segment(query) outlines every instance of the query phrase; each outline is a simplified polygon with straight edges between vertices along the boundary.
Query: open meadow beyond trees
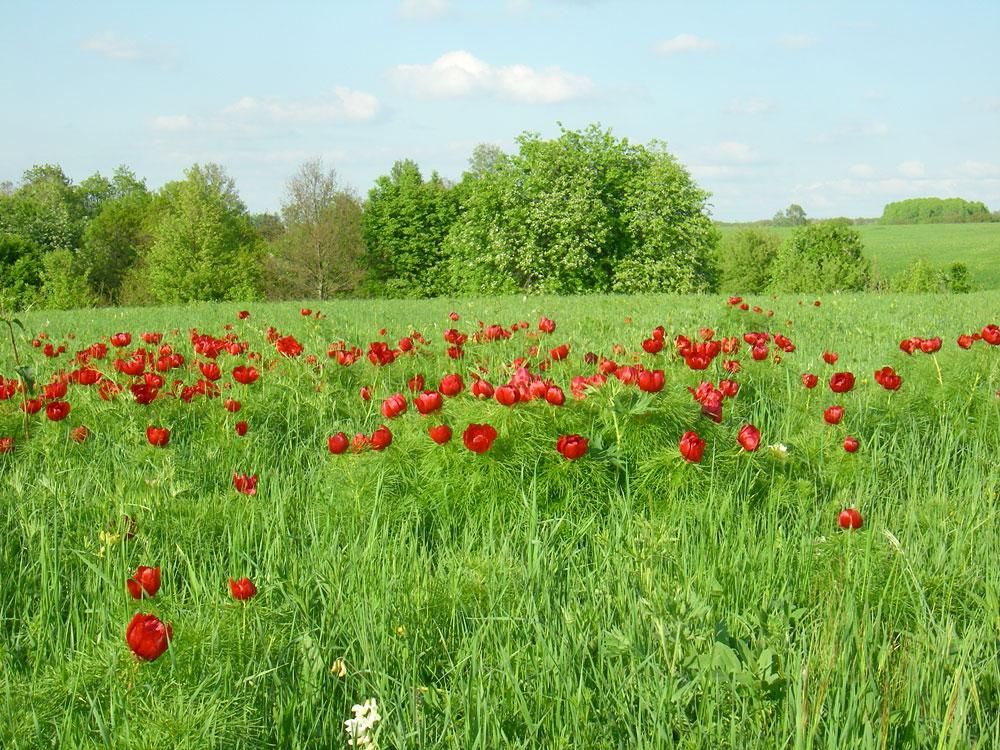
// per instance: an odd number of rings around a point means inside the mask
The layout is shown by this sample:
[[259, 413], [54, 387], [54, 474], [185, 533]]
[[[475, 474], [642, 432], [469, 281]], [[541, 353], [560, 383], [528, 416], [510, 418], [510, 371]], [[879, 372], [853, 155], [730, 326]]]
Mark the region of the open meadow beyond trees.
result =
[[0, 746], [15, 748], [306, 748], [346, 746], [349, 731], [384, 748], [979, 748], [1000, 747], [1000, 527], [998, 521], [1000, 470], [1000, 291], [959, 295], [607, 296], [319, 302], [310, 304], [227, 303], [23, 314], [0, 348]]

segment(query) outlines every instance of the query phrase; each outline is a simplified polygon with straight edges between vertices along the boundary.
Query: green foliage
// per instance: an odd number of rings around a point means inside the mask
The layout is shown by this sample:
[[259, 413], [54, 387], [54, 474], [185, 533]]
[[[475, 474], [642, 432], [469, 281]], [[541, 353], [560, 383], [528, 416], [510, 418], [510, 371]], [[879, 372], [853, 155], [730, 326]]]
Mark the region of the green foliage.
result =
[[245, 300], [259, 297], [259, 242], [244, 205], [239, 198], [233, 180], [217, 165], [209, 164], [204, 166], [195, 165], [186, 171], [186, 180], [166, 184], [158, 195], [152, 209], [154, 217], [151, 229], [151, 245], [143, 261], [149, 294], [160, 303], [202, 300]]
[[972, 291], [972, 285], [968, 267], [963, 263], [957, 262], [951, 264], [948, 268], [945, 277], [945, 284], [952, 293], [968, 293]]
[[772, 225], [777, 226], [803, 226], [809, 223], [804, 210], [799, 204], [792, 204], [784, 211], [778, 211], [772, 220]]
[[768, 286], [771, 280], [771, 267], [781, 247], [781, 238], [773, 232], [760, 228], [747, 228], [726, 234], [720, 243], [717, 258], [720, 277], [719, 285], [722, 291], [733, 292], [758, 293], [763, 292]]
[[377, 294], [399, 297], [421, 297], [438, 295], [449, 291], [445, 265], [444, 240], [458, 213], [458, 196], [435, 172], [425, 182], [416, 163], [410, 160], [395, 162], [389, 175], [380, 176], [369, 193], [362, 220], [362, 226], [369, 290]]
[[704, 210], [707, 194], [696, 187], [685, 170], [656, 142], [645, 148], [614, 137], [594, 124], [582, 132], [563, 129], [559, 138], [545, 141], [530, 132], [518, 137], [519, 153], [506, 156], [490, 154], [488, 169], [475, 169], [462, 180], [462, 214], [446, 240], [453, 282], [461, 293], [500, 293], [518, 290], [555, 293], [646, 290], [705, 291], [714, 283], [709, 256], [717, 235]]
[[945, 290], [944, 284], [945, 280], [941, 271], [923, 258], [918, 258], [892, 280], [891, 287], [893, 291], [905, 293], [937, 293]]
[[813, 292], [856, 291], [866, 289], [870, 278], [870, 263], [863, 254], [863, 247], [860, 235], [855, 228], [831, 223], [822, 222], [798, 228], [782, 247], [773, 263], [771, 288], [776, 291], [787, 292]]
[[39, 303], [41, 307], [56, 310], [68, 310], [93, 306], [97, 300], [86, 283], [85, 277], [79, 268], [75, 255], [68, 250], [58, 249], [44, 254], [42, 262], [42, 284], [39, 294]]
[[18, 310], [22, 309], [33, 301], [41, 284], [41, 249], [31, 241], [20, 236], [0, 234], [0, 308]]
[[969, 222], [987, 222], [994, 221], [992, 214], [982, 202], [953, 198], [944, 199], [932, 198], [916, 198], [890, 203], [885, 206], [880, 222], [886, 224], [960, 223]]
[[144, 188], [105, 202], [99, 212], [87, 225], [79, 255], [79, 264], [91, 288], [101, 299], [112, 304], [120, 302], [120, 289], [126, 275], [150, 245], [148, 217], [153, 198]]

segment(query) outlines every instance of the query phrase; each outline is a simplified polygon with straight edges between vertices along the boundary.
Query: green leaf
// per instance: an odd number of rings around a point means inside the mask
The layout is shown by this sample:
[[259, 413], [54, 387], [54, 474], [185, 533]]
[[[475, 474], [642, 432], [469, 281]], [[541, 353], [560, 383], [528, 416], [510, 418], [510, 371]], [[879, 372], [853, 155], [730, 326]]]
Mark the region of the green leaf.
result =
[[25, 365], [16, 367], [15, 370], [21, 377], [29, 391], [33, 393], [35, 388], [35, 377], [31, 366]]
[[25, 328], [23, 324], [20, 319], [16, 318], [12, 318], [11, 323], [15, 324], [23, 331], [21, 332], [25, 331]]

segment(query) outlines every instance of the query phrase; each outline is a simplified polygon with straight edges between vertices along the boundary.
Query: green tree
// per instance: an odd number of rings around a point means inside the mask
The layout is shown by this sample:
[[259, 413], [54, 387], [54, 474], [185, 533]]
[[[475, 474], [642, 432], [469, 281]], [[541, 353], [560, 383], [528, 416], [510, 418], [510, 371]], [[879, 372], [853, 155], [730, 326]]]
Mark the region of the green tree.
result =
[[144, 188], [105, 202], [99, 212], [87, 225], [79, 253], [79, 266], [92, 290], [103, 300], [112, 304], [119, 304], [122, 281], [128, 272], [149, 247], [151, 241], [148, 226], [152, 197]]
[[925, 259], [919, 257], [893, 278], [891, 286], [893, 291], [904, 293], [937, 293], [943, 291], [944, 285], [944, 277], [940, 270]]
[[764, 291], [770, 283], [772, 265], [781, 247], [781, 238], [776, 234], [760, 228], [751, 227], [739, 230], [728, 235], [720, 242], [717, 264], [720, 276], [719, 284], [721, 291], [734, 292], [759, 293]]
[[196, 165], [185, 171], [185, 180], [168, 183], [161, 190], [152, 207], [151, 244], [143, 260], [148, 293], [159, 303], [172, 303], [199, 300], [243, 300], [259, 297], [260, 244], [234, 183], [220, 165]]
[[775, 291], [788, 292], [811, 292], [852, 291], [863, 290], [868, 286], [871, 274], [870, 263], [863, 253], [863, 246], [860, 235], [855, 228], [828, 222], [821, 222], [800, 227], [784, 244], [773, 264], [771, 286]]
[[955, 198], [944, 199], [929, 197], [911, 199], [890, 203], [885, 206], [879, 223], [886, 224], [960, 223], [971, 222], [987, 222], [996, 220], [984, 203]]
[[45, 254], [42, 260], [42, 284], [39, 294], [39, 304], [45, 309], [75, 309], [93, 306], [96, 300], [79, 268], [74, 253], [65, 249], [56, 249]]
[[528, 132], [518, 138], [519, 153], [489, 160], [489, 169], [466, 173], [461, 186], [462, 215], [448, 236], [446, 248], [451, 259], [453, 284], [464, 293], [501, 293], [521, 290], [556, 293], [653, 290], [706, 291], [713, 285], [711, 250], [718, 237], [705, 211], [706, 193], [698, 189], [687, 173], [658, 142], [646, 147], [615, 138], [610, 131], [593, 125], [584, 131], [562, 130], [558, 139], [546, 140]]
[[410, 160], [395, 162], [389, 175], [380, 176], [369, 193], [362, 220], [362, 228], [369, 285], [371, 291], [392, 296], [432, 296], [450, 291], [443, 247], [445, 238], [458, 214], [458, 196], [435, 172], [425, 182], [416, 163]]
[[29, 240], [16, 235], [0, 235], [0, 308], [17, 310], [22, 309], [33, 301], [41, 284], [41, 262], [42, 252], [40, 248]]
[[354, 195], [339, 185], [335, 171], [325, 169], [320, 160], [305, 162], [287, 184], [286, 199], [282, 208], [283, 234], [272, 243], [272, 254], [268, 261], [268, 284], [271, 295], [280, 297], [326, 299], [332, 296], [355, 291], [364, 276], [363, 266], [362, 209], [360, 202]]
[[805, 211], [799, 204], [791, 204], [784, 212], [778, 211], [771, 222], [775, 226], [802, 226], [808, 223]]

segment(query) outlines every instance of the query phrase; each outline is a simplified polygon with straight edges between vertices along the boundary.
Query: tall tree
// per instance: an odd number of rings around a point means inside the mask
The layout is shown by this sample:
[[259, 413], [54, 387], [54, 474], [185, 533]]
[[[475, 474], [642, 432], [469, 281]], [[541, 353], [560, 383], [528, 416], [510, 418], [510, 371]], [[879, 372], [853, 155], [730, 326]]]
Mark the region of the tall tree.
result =
[[151, 246], [143, 261], [149, 295], [158, 302], [169, 303], [202, 300], [240, 300], [259, 296], [260, 254], [259, 240], [250, 223], [246, 209], [239, 197], [234, 182], [218, 164], [196, 165], [185, 171], [186, 179], [169, 183], [161, 190], [152, 208]]
[[389, 175], [379, 177], [370, 192], [364, 208], [362, 227], [366, 251], [365, 262], [369, 271], [370, 286], [374, 291], [395, 296], [433, 296], [451, 291], [443, 245], [448, 232], [458, 215], [458, 194], [435, 173], [425, 182], [416, 163], [411, 160], [395, 162]]
[[364, 248], [361, 228], [362, 208], [358, 198], [339, 184], [335, 169], [325, 169], [321, 160], [312, 160], [304, 163], [288, 182], [282, 210], [283, 233], [272, 244], [272, 254], [268, 261], [270, 294], [283, 297], [324, 299], [356, 290], [364, 275], [362, 263]]

